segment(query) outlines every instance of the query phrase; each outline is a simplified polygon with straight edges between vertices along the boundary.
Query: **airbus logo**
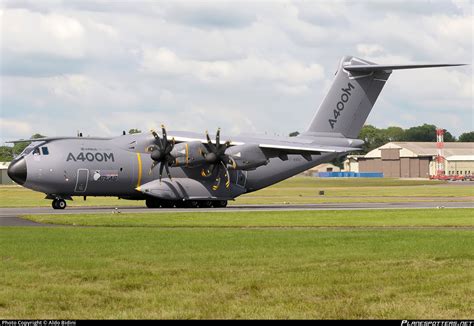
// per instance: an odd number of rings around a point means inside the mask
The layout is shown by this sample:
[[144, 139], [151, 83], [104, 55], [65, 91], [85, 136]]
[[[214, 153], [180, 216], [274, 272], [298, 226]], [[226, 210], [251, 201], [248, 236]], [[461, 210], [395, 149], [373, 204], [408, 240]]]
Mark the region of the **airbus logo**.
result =
[[355, 89], [354, 85], [352, 85], [349, 81], [347, 88], [343, 88], [341, 89], [343, 93], [342, 93], [340, 97], [340, 101], [338, 101], [336, 105], [336, 109], [333, 110], [334, 118], [335, 119], [330, 119], [328, 120], [331, 127], [333, 130], [339, 116], [341, 116], [343, 109], [344, 111], [345, 103], [349, 102], [348, 101], [351, 96], [351, 90]]

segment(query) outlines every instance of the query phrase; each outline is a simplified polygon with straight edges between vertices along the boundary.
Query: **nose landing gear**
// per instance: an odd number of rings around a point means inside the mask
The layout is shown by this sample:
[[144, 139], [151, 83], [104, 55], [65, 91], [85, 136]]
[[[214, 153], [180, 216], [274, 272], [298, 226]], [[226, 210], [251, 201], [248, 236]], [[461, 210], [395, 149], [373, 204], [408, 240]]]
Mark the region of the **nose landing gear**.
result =
[[52, 208], [55, 209], [65, 209], [67, 205], [65, 200], [63, 199], [54, 199], [52, 202]]

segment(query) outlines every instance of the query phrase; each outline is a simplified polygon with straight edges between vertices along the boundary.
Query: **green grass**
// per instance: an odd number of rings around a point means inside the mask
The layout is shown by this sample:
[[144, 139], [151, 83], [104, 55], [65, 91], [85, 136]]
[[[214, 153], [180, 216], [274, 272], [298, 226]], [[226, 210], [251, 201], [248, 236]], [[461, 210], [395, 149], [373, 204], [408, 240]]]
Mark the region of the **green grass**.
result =
[[456, 226], [464, 227], [469, 226], [474, 226], [474, 210], [470, 209], [407, 209], [397, 210], [385, 210], [382, 215], [380, 210], [328, 211], [308, 211], [224, 212], [213, 213], [205, 212], [189, 212], [144, 213], [116, 214], [112, 213], [104, 214], [75, 214], [53, 215], [30, 215], [25, 218], [39, 223], [82, 226], [159, 227], [387, 227]]
[[182, 229], [168, 230], [140, 228], [81, 228], [0, 229], [2, 269], [0, 293], [0, 317], [16, 319], [147, 318], [344, 318], [445, 319], [472, 318], [473, 295], [472, 276], [473, 262], [472, 231], [380, 231], [276, 230]]
[[[445, 201], [474, 201], [474, 187], [466, 186], [462, 183], [450, 184], [441, 181], [425, 180], [395, 179], [386, 178], [378, 179], [323, 179], [298, 176], [259, 191], [238, 197], [236, 201], [230, 204], [271, 204], [294, 203], [325, 203], [348, 202], [385, 202], [412, 201], [436, 201], [441, 199]], [[0, 207], [23, 207], [50, 206], [50, 200], [43, 200], [46, 195], [17, 186], [1, 186], [0, 191]], [[83, 201], [81, 197], [76, 197], [74, 201], [67, 203], [71, 206], [144, 206], [144, 201], [121, 200], [111, 197], [88, 197], [87, 201]], [[318, 195], [321, 190], [325, 192], [324, 196]]]
[[[51, 207], [51, 200], [45, 200], [45, 193], [36, 192], [19, 186], [0, 186], [0, 207]], [[75, 197], [73, 201], [68, 201], [68, 206], [144, 206], [144, 202], [140, 201], [120, 200], [114, 197], [88, 197], [87, 201], [83, 201], [82, 197]]]
[[[26, 319], [138, 318], [145, 319], [176, 318], [266, 318], [367, 319], [376, 318], [399, 319], [473, 319], [474, 288], [472, 271], [474, 267], [474, 253], [472, 209], [455, 209], [433, 210], [415, 210], [332, 211], [302, 212], [177, 213], [91, 216], [64, 215], [60, 216], [36, 216], [35, 220], [68, 224], [74, 223], [97, 227], [52, 227], [32, 228], [0, 227], [0, 319]], [[344, 229], [316, 228], [311, 226], [333, 226], [354, 227]], [[429, 226], [421, 230], [415, 226]], [[376, 226], [370, 230], [363, 226]]]

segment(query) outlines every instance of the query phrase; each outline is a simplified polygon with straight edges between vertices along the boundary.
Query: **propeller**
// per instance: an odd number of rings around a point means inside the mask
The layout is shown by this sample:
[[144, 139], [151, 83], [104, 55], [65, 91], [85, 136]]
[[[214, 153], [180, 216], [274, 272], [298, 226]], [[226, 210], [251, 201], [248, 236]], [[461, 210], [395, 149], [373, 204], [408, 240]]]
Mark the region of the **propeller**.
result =
[[155, 139], [153, 147], [152, 145], [150, 156], [153, 161], [148, 174], [151, 174], [154, 167], [160, 163], [159, 172], [159, 177], [160, 183], [162, 178], [163, 170], [164, 169], [169, 178], [172, 179], [169, 169], [169, 166], [175, 162], [175, 157], [170, 154], [174, 147], [175, 143], [174, 137], [171, 141], [168, 141], [165, 127], [161, 124], [162, 132], [162, 139], [153, 129], [151, 132]]
[[220, 143], [220, 128], [217, 129], [215, 145], [213, 144], [207, 130], [206, 133], [207, 142], [209, 153], [203, 153], [204, 158], [209, 165], [207, 171], [202, 168], [201, 175], [205, 177], [216, 174], [216, 182], [212, 187], [213, 191], [219, 189], [221, 181], [221, 173], [223, 173], [226, 179], [226, 183], [225, 184], [226, 188], [230, 188], [230, 176], [226, 165], [230, 164], [235, 167], [235, 162], [230, 156], [225, 154], [226, 149], [230, 146], [230, 141], [227, 141], [223, 144]]

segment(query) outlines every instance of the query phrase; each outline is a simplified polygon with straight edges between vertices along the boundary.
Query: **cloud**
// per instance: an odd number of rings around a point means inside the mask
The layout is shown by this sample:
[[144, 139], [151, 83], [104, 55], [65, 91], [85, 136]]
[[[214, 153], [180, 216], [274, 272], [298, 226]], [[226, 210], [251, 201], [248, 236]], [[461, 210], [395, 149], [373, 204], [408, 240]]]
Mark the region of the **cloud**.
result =
[[356, 48], [359, 55], [363, 57], [377, 56], [385, 52], [383, 47], [378, 44], [357, 44]]
[[302, 84], [321, 79], [323, 75], [323, 68], [317, 64], [304, 65], [296, 61], [271, 61], [253, 56], [238, 60], [218, 61], [203, 61], [184, 59], [179, 57], [171, 50], [164, 48], [157, 49], [144, 49], [142, 68], [144, 72], [170, 76], [192, 76], [200, 81], [209, 82], [230, 82], [237, 83], [258, 80], [266, 80], [283, 82], [291, 84]]
[[44, 14], [33, 12], [23, 9], [13, 9], [8, 10], [3, 10], [0, 15], [0, 22], [2, 26], [6, 27], [8, 32], [2, 34], [2, 50], [11, 52], [17, 54], [49, 54], [56, 56], [74, 59], [80, 58], [84, 56], [85, 30], [81, 22], [74, 18], [53, 13], [49, 14]]
[[[6, 119], [2, 118], [0, 121], [0, 137], [5, 140], [11, 135], [24, 134], [26, 139], [27, 138], [32, 135], [34, 130], [30, 124], [26, 122], [20, 120], [12, 119]], [[7, 139], [10, 140], [15, 140], [13, 139]]]
[[[110, 2], [106, 0], [86, 1], [48, 1], [4, 0], [0, 6], [2, 33], [0, 48], [2, 142], [7, 138], [25, 138], [36, 132], [51, 135], [74, 135], [78, 129], [90, 135], [119, 135], [123, 129], [138, 128], [144, 130], [165, 122], [170, 129], [201, 131], [221, 126], [228, 132], [264, 131], [282, 134], [305, 129], [331, 84], [339, 59], [345, 55], [355, 55], [377, 63], [472, 63], [473, 17], [470, 1], [417, 2], [409, 1], [280, 1], [266, 2], [198, 1], [155, 1], [151, 0]], [[394, 71], [367, 121], [381, 127], [396, 124], [405, 127], [426, 123], [440, 124], [455, 135], [472, 129], [472, 67]]]
[[[0, 9], [0, 23], [6, 31], [2, 33], [1, 52], [2, 56], [1, 75], [40, 76], [48, 76], [83, 72], [89, 64], [93, 67], [98, 63], [102, 65], [108, 65], [118, 59], [124, 50], [119, 47], [119, 34], [115, 28], [104, 23], [62, 12], [38, 12], [20, 8], [16, 9]], [[112, 59], [109, 51], [114, 51]]]
[[257, 18], [254, 8], [250, 2], [244, 3], [239, 7], [230, 1], [201, 1], [197, 2], [181, 1], [172, 1], [164, 4], [162, 11], [162, 16], [169, 21], [179, 23], [190, 26], [195, 26], [201, 28], [239, 28], [247, 26], [253, 23]]

